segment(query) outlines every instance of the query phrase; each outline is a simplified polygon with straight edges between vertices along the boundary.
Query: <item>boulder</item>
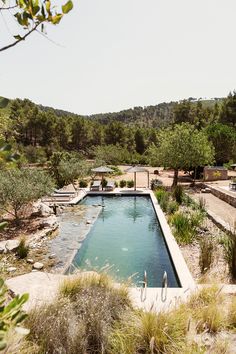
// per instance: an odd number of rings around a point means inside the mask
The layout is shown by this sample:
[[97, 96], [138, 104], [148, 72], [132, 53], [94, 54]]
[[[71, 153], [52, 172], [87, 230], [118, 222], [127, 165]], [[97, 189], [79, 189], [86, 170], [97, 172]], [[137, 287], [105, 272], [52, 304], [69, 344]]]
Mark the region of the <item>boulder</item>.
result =
[[41, 217], [48, 216], [53, 214], [53, 210], [47, 205], [43, 203], [38, 201], [39, 202], [34, 203], [33, 208], [33, 210], [32, 215], [35, 216]]
[[35, 262], [33, 265], [33, 267], [34, 269], [39, 270], [43, 269], [44, 265], [43, 264], [39, 262]]
[[6, 243], [5, 247], [8, 252], [14, 252], [18, 249], [20, 242], [19, 240], [8, 240]]
[[59, 225], [58, 220], [57, 222], [57, 217], [55, 215], [51, 215], [51, 216], [47, 218], [42, 222], [42, 226], [45, 228], [50, 228], [51, 230], [55, 230]]
[[27, 259], [27, 263], [32, 264], [34, 263], [33, 259]]

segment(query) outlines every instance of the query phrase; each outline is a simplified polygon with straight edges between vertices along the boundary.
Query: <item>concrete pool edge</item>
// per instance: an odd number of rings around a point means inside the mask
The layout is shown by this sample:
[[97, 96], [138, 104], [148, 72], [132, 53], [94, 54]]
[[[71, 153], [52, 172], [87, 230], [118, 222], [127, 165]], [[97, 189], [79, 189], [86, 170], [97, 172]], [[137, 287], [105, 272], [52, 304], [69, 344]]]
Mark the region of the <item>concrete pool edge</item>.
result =
[[[190, 272], [186, 263], [179, 247], [172, 233], [169, 225], [166, 219], [165, 215], [160, 207], [152, 190], [148, 189], [138, 189], [137, 191], [131, 190], [126, 190], [117, 188], [113, 191], [91, 191], [87, 188], [83, 190], [84, 194], [79, 198], [75, 198], [77, 199], [69, 204], [76, 204], [83, 199], [88, 195], [108, 195], [134, 195], [138, 196], [142, 195], [146, 195], [150, 197], [155, 213], [160, 225], [162, 232], [164, 238], [170, 255], [171, 260], [175, 269], [176, 273], [180, 283], [180, 288], [172, 288], [183, 292], [187, 292], [196, 288], [196, 284]], [[162, 289], [160, 288], [151, 288], [154, 289]]]

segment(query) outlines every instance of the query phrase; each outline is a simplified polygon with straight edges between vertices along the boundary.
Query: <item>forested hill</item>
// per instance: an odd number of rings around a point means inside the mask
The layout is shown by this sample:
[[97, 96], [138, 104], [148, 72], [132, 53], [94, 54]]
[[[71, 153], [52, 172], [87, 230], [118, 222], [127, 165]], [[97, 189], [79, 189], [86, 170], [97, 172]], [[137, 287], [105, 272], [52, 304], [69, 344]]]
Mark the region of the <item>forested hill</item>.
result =
[[[124, 123], [128, 125], [136, 125], [142, 127], [148, 127], [159, 128], [164, 127], [170, 124], [174, 119], [174, 109], [177, 103], [178, 102], [171, 102], [167, 103], [166, 102], [155, 105], [152, 105], [144, 107], [140, 107], [140, 106], [116, 112], [103, 113], [85, 116], [84, 116], [67, 111], [41, 105], [38, 105], [39, 110], [45, 112], [49, 111], [53, 112], [56, 116], [61, 117], [74, 117], [79, 116], [88, 119], [96, 120], [100, 123], [105, 125], [113, 121], [118, 121]], [[193, 98], [189, 98], [187, 101], [192, 105], [196, 105], [200, 103], [206, 109], [212, 109], [215, 105], [215, 103], [221, 104], [223, 98], [216, 98], [208, 100], [201, 99], [197, 100]], [[0, 96], [0, 109], [8, 111], [10, 108], [11, 100]]]

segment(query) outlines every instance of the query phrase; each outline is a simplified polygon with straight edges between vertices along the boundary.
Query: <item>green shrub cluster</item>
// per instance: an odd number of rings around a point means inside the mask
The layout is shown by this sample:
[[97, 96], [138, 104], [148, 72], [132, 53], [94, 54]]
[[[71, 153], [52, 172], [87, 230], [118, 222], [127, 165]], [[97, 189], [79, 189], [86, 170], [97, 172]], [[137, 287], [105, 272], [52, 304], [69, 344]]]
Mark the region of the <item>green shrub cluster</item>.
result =
[[82, 188], [87, 188], [88, 184], [88, 182], [84, 180], [81, 180], [79, 183], [79, 187]]
[[193, 240], [196, 235], [197, 231], [197, 229], [203, 221], [203, 217], [202, 213], [198, 212], [187, 213], [181, 212], [176, 212], [170, 219], [171, 225], [174, 226], [174, 235], [178, 242], [182, 244], [187, 244], [192, 243]]
[[134, 186], [134, 181], [132, 180], [128, 180], [127, 183], [127, 187], [129, 188], [133, 188]]
[[121, 180], [119, 183], [120, 188], [122, 188], [126, 187], [127, 183], [126, 180]]

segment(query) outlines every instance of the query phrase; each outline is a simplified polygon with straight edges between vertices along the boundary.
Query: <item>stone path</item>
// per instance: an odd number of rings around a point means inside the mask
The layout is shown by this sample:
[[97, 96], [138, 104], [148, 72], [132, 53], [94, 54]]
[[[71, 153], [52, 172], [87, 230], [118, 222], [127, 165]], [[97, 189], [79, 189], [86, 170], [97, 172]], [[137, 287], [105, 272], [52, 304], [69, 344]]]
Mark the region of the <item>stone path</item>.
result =
[[228, 230], [232, 230], [235, 228], [236, 224], [236, 208], [223, 201], [210, 193], [201, 194], [197, 193], [196, 192], [193, 196], [194, 200], [199, 200], [200, 197], [205, 199], [206, 203], [206, 208], [210, 215], [222, 224], [226, 226]]

